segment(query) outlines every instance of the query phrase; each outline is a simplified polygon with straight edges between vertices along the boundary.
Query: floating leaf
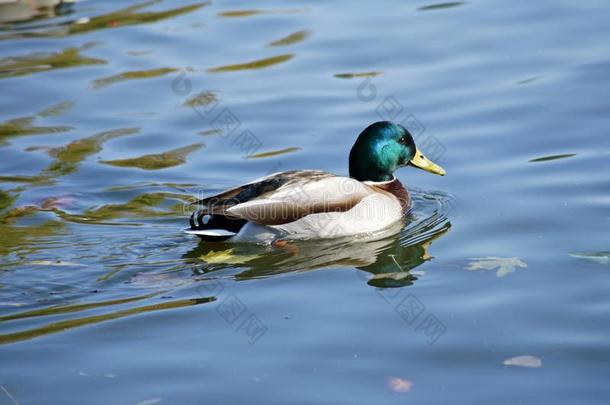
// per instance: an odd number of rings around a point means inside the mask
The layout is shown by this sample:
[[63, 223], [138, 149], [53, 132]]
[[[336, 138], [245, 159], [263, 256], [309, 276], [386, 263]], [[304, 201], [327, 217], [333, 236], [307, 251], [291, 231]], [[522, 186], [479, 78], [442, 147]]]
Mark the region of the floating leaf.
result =
[[576, 156], [576, 154], [572, 153], [568, 153], [570, 154], [560, 154], [537, 158], [529, 160], [529, 162], [542, 162], [560, 159]]
[[267, 45], [273, 47], [279, 46], [283, 46], [290, 45], [304, 41], [310, 34], [310, 32], [306, 30], [301, 30], [303, 31], [298, 31], [291, 34], [287, 36], [272, 42]]
[[606, 265], [610, 264], [610, 251], [601, 251], [599, 252], [591, 252], [571, 253], [570, 256], [575, 258], [587, 260], [595, 262], [601, 264]]
[[225, 250], [216, 252], [217, 251], [210, 251], [204, 255], [201, 255], [199, 258], [209, 264], [242, 264], [250, 261], [260, 256], [254, 255], [236, 255], [233, 248]]
[[293, 152], [297, 151], [301, 149], [300, 147], [290, 147], [286, 148], [274, 151], [264, 152], [246, 156], [248, 159], [252, 159], [265, 158], [279, 155]]
[[391, 390], [395, 392], [402, 393], [410, 392], [413, 386], [413, 382], [410, 380], [397, 377], [392, 377], [388, 379], [388, 385]]
[[94, 79], [93, 86], [96, 90], [97, 89], [116, 83], [128, 80], [141, 79], [160, 77], [168, 74], [169, 73], [175, 72], [179, 69], [173, 68], [159, 68], [155, 69], [134, 71], [129, 71], [108, 77], [95, 80]]
[[336, 74], [333, 76], [337, 78], [348, 79], [364, 77], [373, 77], [377, 76], [381, 74], [381, 72], [373, 71], [369, 71], [371, 72], [351, 73], [342, 73]]
[[154, 154], [144, 155], [136, 158], [113, 160], [103, 160], [102, 163], [120, 167], [135, 167], [147, 170], [157, 170], [171, 167], [183, 164], [186, 162], [186, 157], [191, 153], [203, 147], [205, 144], [198, 143], [187, 146], [159, 154]]
[[527, 367], [532, 368], [539, 368], [542, 366], [542, 362], [540, 358], [534, 356], [528, 355], [521, 355], [523, 356], [518, 356], [508, 359], [503, 362], [504, 365], [509, 366]]
[[225, 72], [246, 70], [259, 69], [265, 68], [271, 66], [285, 62], [293, 58], [295, 56], [292, 54], [286, 54], [252, 61], [247, 63], [227, 65], [209, 69], [207, 71], [211, 73]]
[[442, 9], [451, 8], [459, 6], [465, 4], [464, 2], [447, 2], [443, 3], [434, 4], [426, 6], [425, 6], [418, 8], [418, 10], [423, 11]]
[[487, 257], [485, 258], [472, 258], [466, 269], [471, 271], [482, 270], [492, 270], [497, 269], [496, 273], [497, 277], [503, 277], [510, 273], [514, 272], [517, 267], [523, 268], [528, 267], [526, 263], [516, 257], [511, 258], [491, 257]]

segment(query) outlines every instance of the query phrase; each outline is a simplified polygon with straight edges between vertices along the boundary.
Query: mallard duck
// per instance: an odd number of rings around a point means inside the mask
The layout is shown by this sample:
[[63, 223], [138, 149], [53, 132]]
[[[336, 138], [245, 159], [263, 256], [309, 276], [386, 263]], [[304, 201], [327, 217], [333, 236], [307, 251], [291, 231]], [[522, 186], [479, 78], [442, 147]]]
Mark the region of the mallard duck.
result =
[[297, 239], [328, 238], [375, 234], [403, 220], [411, 205], [411, 200], [408, 191], [393, 174], [398, 168], [410, 165], [438, 175], [445, 175], [444, 169], [426, 158], [416, 146], [411, 133], [401, 125], [386, 121], [371, 124], [361, 132], [351, 150], [349, 157], [349, 177], [316, 170], [290, 171], [275, 173], [193, 203], [199, 208], [190, 216], [190, 227], [184, 232], [196, 235], [206, 240], [225, 240], [267, 243]]

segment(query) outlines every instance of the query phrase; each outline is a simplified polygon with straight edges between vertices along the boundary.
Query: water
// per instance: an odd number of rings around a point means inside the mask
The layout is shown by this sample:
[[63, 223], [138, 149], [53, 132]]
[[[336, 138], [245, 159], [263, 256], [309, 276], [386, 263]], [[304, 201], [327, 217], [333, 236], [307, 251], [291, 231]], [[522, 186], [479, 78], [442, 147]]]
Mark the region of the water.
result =
[[[0, 403], [104, 403], [129, 404], [222, 402], [307, 403], [607, 403], [610, 393], [607, 382], [610, 353], [608, 228], [610, 224], [609, 141], [610, 51], [607, 1], [541, 1], [534, 2], [474, 1], [437, 4], [430, 1], [385, 1], [359, 5], [346, 1], [289, 3], [83, 1], [33, 15], [25, 2], [19, 10], [0, 4], [0, 311]], [[275, 171], [310, 168], [346, 173], [349, 147], [365, 125], [382, 118], [403, 122], [412, 129], [420, 147], [448, 170], [443, 179], [408, 167], [397, 174], [413, 192], [415, 206], [407, 227], [380, 240], [307, 242], [282, 250], [258, 246], [207, 245], [179, 231], [187, 225], [188, 201]], [[536, 356], [542, 367], [505, 366], [504, 361], [522, 355]]]

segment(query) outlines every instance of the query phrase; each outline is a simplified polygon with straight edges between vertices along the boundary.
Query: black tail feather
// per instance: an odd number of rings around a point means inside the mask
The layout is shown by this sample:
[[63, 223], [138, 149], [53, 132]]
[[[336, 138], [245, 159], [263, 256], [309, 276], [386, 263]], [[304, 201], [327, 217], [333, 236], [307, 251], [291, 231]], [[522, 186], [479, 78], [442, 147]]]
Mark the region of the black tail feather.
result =
[[[190, 230], [195, 231], [204, 231], [201, 233], [196, 234], [204, 240], [225, 240], [237, 234], [248, 221], [241, 219], [230, 218], [224, 215], [218, 214], [210, 214], [205, 210], [198, 210], [192, 214], [189, 220], [190, 226]], [[219, 231], [225, 231], [226, 235], [214, 235], [214, 230]], [[209, 229], [210, 234], [205, 233]]]

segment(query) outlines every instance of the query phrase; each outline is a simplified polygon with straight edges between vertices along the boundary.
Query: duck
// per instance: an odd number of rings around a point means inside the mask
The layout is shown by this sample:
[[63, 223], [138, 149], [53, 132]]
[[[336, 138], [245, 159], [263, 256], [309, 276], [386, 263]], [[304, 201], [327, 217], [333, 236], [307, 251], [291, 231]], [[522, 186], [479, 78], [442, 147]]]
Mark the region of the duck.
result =
[[365, 128], [358, 136], [349, 153], [349, 176], [343, 176], [319, 170], [296, 170], [274, 173], [192, 203], [195, 207], [189, 219], [190, 227], [183, 230], [188, 234], [195, 235], [206, 241], [252, 242], [265, 244], [286, 243], [291, 240], [323, 239], [374, 235], [403, 223], [411, 207], [411, 199], [408, 190], [393, 173], [401, 167], [412, 166], [443, 177], [446, 173], [443, 168], [426, 157], [417, 147], [411, 133], [402, 125], [388, 121], [378, 121]]

